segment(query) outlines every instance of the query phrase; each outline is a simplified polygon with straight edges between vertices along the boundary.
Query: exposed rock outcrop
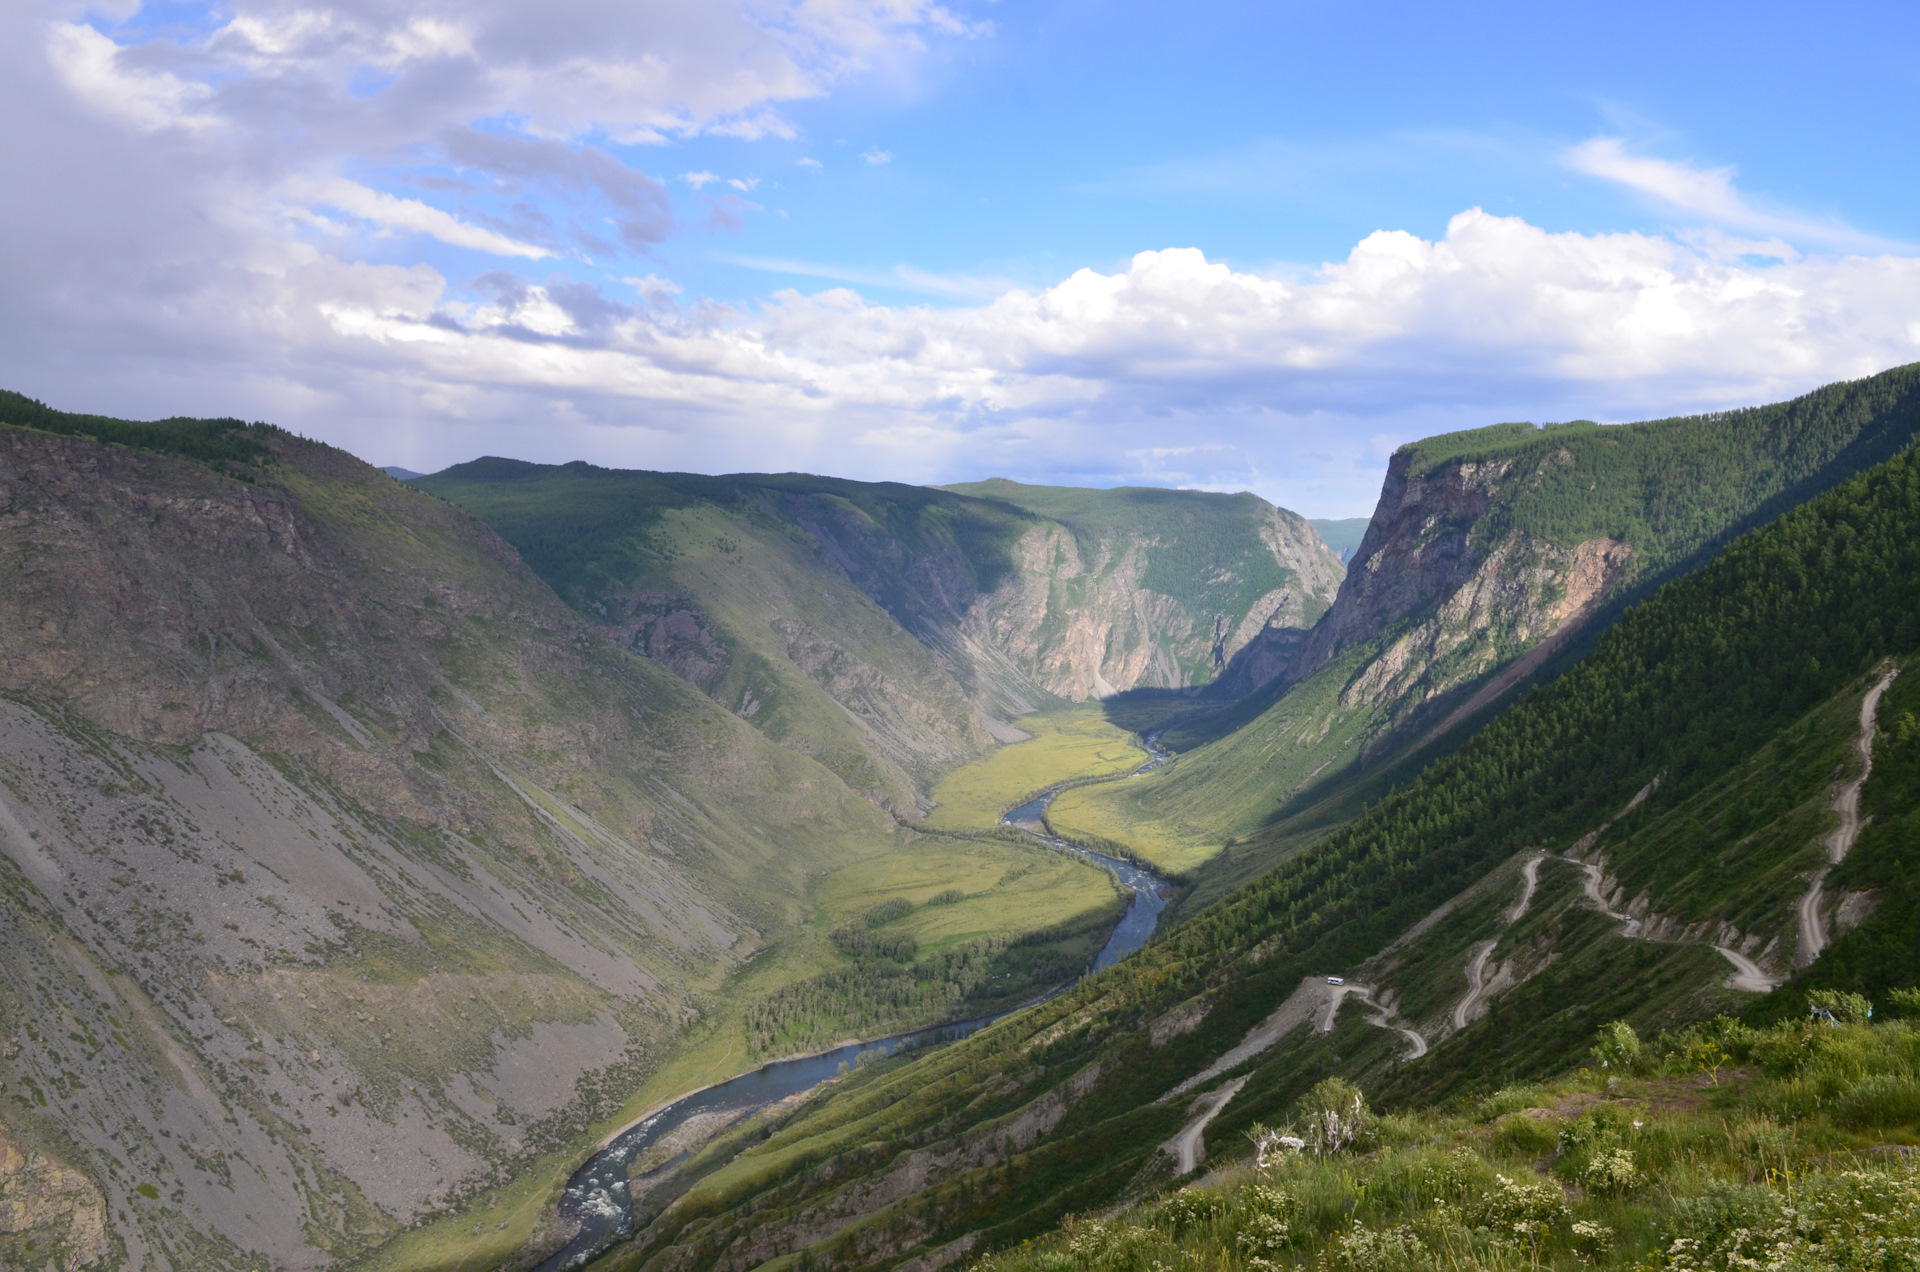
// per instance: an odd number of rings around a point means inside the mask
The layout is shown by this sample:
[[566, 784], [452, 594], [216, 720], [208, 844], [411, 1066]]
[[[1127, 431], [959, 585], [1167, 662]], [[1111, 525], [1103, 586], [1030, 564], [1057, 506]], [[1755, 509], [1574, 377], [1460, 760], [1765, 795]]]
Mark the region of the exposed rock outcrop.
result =
[[0, 1265], [28, 1268], [48, 1267], [71, 1272], [103, 1262], [112, 1249], [106, 1226], [106, 1202], [97, 1184], [85, 1174], [64, 1166], [36, 1150], [24, 1149], [0, 1126]]

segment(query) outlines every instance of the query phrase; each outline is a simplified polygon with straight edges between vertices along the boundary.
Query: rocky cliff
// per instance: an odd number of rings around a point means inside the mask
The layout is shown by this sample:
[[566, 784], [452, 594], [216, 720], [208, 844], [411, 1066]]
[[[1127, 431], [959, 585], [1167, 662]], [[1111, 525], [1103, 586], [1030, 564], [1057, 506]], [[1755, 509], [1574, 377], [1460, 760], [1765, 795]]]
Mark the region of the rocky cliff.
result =
[[965, 635], [1014, 662], [1048, 692], [1077, 702], [1137, 688], [1183, 688], [1211, 683], [1251, 642], [1281, 640], [1309, 629], [1322, 614], [1343, 577], [1339, 562], [1304, 519], [1249, 495], [1130, 489], [1099, 491], [1027, 486], [996, 479], [952, 488], [1010, 504], [1047, 519], [1027, 531], [1018, 542], [1014, 569], [997, 590], [976, 600], [960, 623]]

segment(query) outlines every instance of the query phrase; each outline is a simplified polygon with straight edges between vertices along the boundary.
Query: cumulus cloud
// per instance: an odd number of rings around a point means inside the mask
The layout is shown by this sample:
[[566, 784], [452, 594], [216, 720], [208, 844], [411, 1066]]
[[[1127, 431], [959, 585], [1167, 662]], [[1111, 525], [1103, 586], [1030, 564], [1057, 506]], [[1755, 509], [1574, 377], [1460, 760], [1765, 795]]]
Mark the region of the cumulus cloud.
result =
[[327, 312], [332, 332], [396, 379], [569, 401], [585, 445], [605, 459], [622, 446], [622, 420], [644, 418], [649, 463], [697, 457], [706, 468], [797, 467], [926, 480], [1000, 469], [1258, 488], [1312, 509], [1307, 487], [1337, 490], [1346, 510], [1364, 510], [1392, 440], [1541, 409], [1608, 419], [1767, 400], [1920, 357], [1920, 260], [1893, 256], [1820, 257], [1772, 264], [1729, 262], [1663, 236], [1557, 233], [1473, 209], [1455, 217], [1440, 240], [1382, 231], [1302, 280], [1239, 271], [1188, 248], [1141, 252], [1120, 272], [1081, 270], [1043, 290], [1011, 290], [980, 306], [941, 310], [873, 304], [851, 289], [781, 292], [749, 310], [680, 302], [658, 291], [644, 310], [545, 285], [502, 299], [458, 328], [432, 323], [434, 306], [340, 305]]
[[874, 147], [861, 153], [859, 157], [870, 165], [876, 166], [888, 164], [894, 158], [893, 153]]

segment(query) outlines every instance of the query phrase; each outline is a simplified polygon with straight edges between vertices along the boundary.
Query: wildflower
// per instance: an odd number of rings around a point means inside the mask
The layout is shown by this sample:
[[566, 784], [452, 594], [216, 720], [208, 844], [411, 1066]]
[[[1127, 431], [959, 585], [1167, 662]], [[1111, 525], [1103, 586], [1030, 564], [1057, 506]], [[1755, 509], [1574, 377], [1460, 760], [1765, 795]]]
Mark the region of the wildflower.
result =
[[1330, 1266], [1343, 1272], [1419, 1272], [1433, 1266], [1432, 1254], [1417, 1234], [1408, 1226], [1376, 1231], [1356, 1225], [1338, 1237], [1327, 1253]]
[[1576, 1248], [1585, 1254], [1596, 1257], [1612, 1247], [1614, 1233], [1611, 1228], [1590, 1220], [1579, 1220], [1572, 1223], [1571, 1230]]
[[1636, 1186], [1640, 1181], [1640, 1176], [1631, 1151], [1624, 1148], [1615, 1147], [1595, 1155], [1582, 1173], [1582, 1179], [1590, 1190], [1606, 1193], [1622, 1193]]

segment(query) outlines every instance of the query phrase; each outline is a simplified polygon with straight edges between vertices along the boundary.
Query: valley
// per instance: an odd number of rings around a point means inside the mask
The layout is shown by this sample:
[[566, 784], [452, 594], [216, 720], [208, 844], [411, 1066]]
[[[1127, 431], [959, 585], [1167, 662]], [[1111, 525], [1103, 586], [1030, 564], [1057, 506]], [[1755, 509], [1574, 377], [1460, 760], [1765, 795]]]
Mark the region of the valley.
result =
[[[1787, 1119], [1788, 1046], [1811, 993], [1904, 1001], [1920, 951], [1907, 866], [1920, 800], [1918, 372], [1907, 367], [1766, 408], [1634, 425], [1508, 425], [1423, 440], [1395, 454], [1373, 519], [1327, 531], [1249, 495], [978, 483], [939, 489], [785, 474], [710, 477], [484, 459], [403, 483], [329, 448], [241, 421], [111, 422], [0, 398], [0, 1076], [0, 1167], [45, 1218], [0, 1236], [0, 1252], [146, 1267], [436, 1269], [889, 1267], [1144, 1267], [1139, 1250], [1262, 1270], [1347, 1248], [1312, 1196], [1341, 1194], [1331, 1151], [1258, 1172], [1249, 1145], [1314, 1127], [1311, 1094], [1336, 1080], [1365, 1093], [1379, 1162], [1433, 1137], [1481, 1155], [1449, 1187], [1459, 1206], [1493, 1206], [1485, 1174], [1532, 1143], [1514, 1121], [1581, 1127], [1599, 1100], [1677, 1100], [1661, 1134], [1693, 1136], [1710, 1107]], [[1899, 1141], [1905, 1114], [1798, 1112], [1824, 1145]], [[1646, 1042], [1624, 1089], [1581, 1075], [1582, 1056], [1616, 1020]], [[1729, 1095], [1674, 1093], [1709, 1046], [1738, 1071]], [[1667, 1211], [1594, 1210], [1646, 1252]], [[1903, 1025], [1837, 1019], [1861, 1049], [1893, 1056]], [[1585, 1206], [1591, 1152], [1544, 1157]], [[1261, 1213], [1293, 1234], [1257, 1249], [1241, 1237]], [[1588, 1259], [1559, 1215], [1552, 1260]], [[1423, 1251], [1456, 1238], [1416, 1205]], [[1661, 1184], [1692, 1197], [1724, 1163]]]

